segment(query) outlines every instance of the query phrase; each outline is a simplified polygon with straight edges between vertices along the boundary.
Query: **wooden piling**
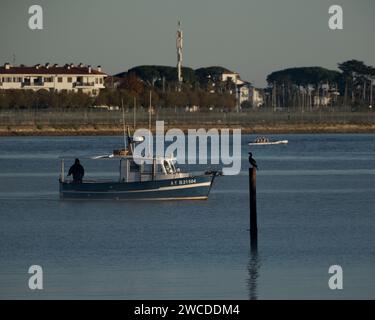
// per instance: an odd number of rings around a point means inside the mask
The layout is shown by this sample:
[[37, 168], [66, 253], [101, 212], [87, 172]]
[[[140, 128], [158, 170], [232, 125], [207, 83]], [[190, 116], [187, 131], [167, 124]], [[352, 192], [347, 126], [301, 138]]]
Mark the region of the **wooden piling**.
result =
[[65, 178], [65, 174], [64, 171], [65, 173], [64, 164], [64, 159], [61, 159], [60, 172], [60, 182], [64, 182]]
[[258, 235], [257, 220], [257, 213], [256, 192], [256, 168], [252, 167], [250, 168], [249, 169], [249, 187], [250, 209], [250, 237], [251, 249], [253, 250], [257, 250]]

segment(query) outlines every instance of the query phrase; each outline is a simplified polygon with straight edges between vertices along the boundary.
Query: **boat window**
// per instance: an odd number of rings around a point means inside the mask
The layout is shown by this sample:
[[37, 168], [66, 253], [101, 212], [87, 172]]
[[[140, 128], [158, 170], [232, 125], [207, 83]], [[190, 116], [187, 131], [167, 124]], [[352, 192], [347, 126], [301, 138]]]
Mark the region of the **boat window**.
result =
[[131, 161], [130, 164], [130, 172], [139, 172], [140, 170], [140, 168], [138, 164], [137, 164], [133, 161]]
[[173, 173], [173, 169], [170, 164], [167, 160], [164, 160], [164, 166], [167, 174], [169, 174]]
[[170, 162], [172, 169], [174, 173], [177, 171], [175, 166], [173, 162]]
[[152, 164], [144, 163], [143, 168], [143, 172], [141, 173], [146, 174], [151, 174], [153, 170], [153, 166]]
[[163, 165], [161, 164], [157, 164], [157, 170], [156, 168], [157, 172], [158, 173], [163, 173]]

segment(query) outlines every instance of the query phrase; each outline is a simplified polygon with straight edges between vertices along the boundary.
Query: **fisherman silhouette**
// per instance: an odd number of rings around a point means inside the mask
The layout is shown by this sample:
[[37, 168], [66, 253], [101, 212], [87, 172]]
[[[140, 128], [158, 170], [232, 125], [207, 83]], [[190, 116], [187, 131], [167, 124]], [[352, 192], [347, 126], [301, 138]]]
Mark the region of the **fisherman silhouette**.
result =
[[250, 151], [249, 154], [249, 162], [252, 166], [258, 170], [258, 166], [256, 161], [253, 157], [252, 153]]
[[73, 164], [69, 170], [68, 175], [69, 176], [73, 175], [73, 183], [82, 183], [82, 180], [84, 176], [84, 169], [82, 165], [80, 163], [79, 159], [75, 159], [75, 163]]

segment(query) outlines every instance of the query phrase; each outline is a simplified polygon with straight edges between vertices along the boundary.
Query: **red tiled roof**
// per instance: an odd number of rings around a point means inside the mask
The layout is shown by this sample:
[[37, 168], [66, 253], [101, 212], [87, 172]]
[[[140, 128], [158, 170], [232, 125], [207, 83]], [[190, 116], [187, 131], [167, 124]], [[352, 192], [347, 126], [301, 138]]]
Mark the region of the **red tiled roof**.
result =
[[11, 66], [8, 70], [4, 66], [0, 66], [0, 74], [25, 74], [42, 75], [47, 74], [51, 75], [60, 74], [72, 75], [76, 74], [83, 75], [101, 75], [105, 76], [108, 74], [98, 71], [97, 69], [91, 68], [91, 74], [88, 67], [79, 67], [75, 66], [69, 68], [64, 66], [56, 67], [51, 66], [48, 68], [44, 66], [40, 66], [39, 68], [26, 66], [24, 67], [19, 66], [15, 67]]

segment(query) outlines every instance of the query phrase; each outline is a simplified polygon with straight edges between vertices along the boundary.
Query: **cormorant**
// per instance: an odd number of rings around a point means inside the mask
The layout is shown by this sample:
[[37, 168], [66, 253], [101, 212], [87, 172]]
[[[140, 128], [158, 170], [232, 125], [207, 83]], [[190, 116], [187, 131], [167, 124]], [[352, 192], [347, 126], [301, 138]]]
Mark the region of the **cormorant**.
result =
[[258, 166], [256, 161], [253, 157], [252, 153], [250, 151], [249, 154], [249, 162], [252, 166], [258, 170]]

